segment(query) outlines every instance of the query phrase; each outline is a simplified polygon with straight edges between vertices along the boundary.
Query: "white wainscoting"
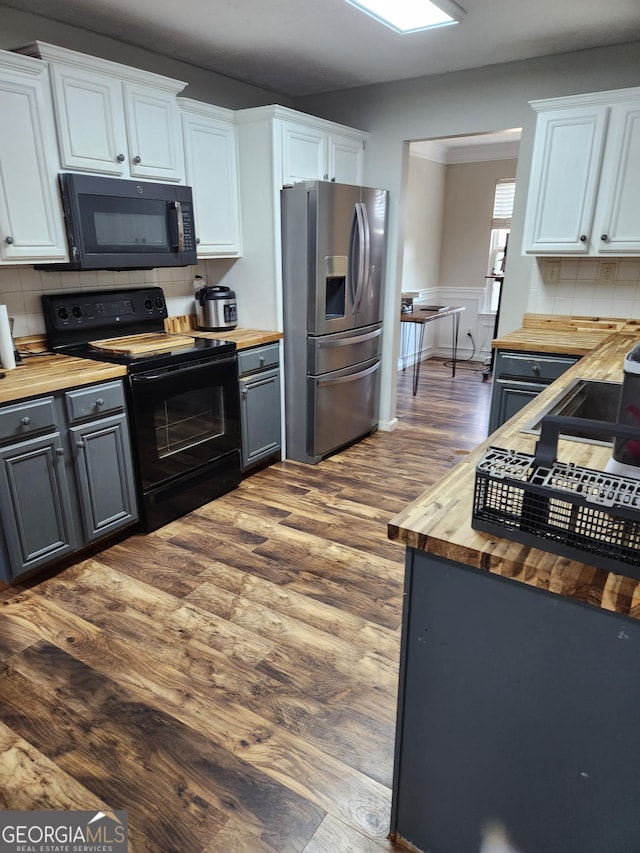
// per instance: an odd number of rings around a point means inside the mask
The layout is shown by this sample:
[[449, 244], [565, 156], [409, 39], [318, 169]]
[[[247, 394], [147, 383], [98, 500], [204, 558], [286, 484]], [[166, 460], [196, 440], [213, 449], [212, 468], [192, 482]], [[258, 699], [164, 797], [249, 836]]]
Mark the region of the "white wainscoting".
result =
[[[460, 316], [460, 324], [458, 344], [458, 356], [460, 360], [469, 359], [473, 355], [474, 361], [482, 361], [490, 356], [494, 325], [495, 315], [484, 312], [485, 300], [485, 290], [480, 288], [433, 288], [421, 293], [420, 302], [414, 302], [414, 311], [419, 309], [420, 304], [427, 305], [445, 305], [455, 307], [463, 306], [465, 310]], [[423, 349], [419, 355], [420, 360], [432, 357], [450, 358], [452, 354], [452, 337], [453, 319], [449, 317], [426, 325], [424, 329]], [[398, 370], [413, 365], [416, 346], [419, 339], [419, 326], [408, 323], [402, 323], [401, 330]]]

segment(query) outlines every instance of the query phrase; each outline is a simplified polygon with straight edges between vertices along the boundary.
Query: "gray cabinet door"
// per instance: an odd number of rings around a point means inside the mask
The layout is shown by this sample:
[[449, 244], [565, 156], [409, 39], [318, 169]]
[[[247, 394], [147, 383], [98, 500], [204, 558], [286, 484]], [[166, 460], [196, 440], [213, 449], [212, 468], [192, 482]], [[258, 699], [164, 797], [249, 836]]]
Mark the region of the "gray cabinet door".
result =
[[241, 404], [242, 447], [243, 469], [277, 451], [281, 445], [280, 369], [261, 372], [240, 380]]
[[71, 428], [70, 435], [74, 450], [80, 505], [86, 542], [91, 542], [136, 520], [137, 516], [131, 451], [125, 413]]
[[0, 510], [12, 574], [16, 577], [37, 567], [42, 566], [73, 551], [77, 546], [72, 517], [60, 435], [56, 432], [43, 437], [13, 444], [0, 450]]

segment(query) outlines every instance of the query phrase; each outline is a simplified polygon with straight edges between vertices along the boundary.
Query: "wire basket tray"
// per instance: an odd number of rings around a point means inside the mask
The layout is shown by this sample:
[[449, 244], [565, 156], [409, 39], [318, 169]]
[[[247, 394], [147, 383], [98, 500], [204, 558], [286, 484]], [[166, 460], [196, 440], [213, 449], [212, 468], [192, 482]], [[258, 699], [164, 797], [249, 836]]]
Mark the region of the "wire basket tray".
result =
[[624, 477], [553, 460], [550, 464], [540, 465], [533, 455], [490, 447], [476, 468], [472, 523], [473, 528], [608, 570], [640, 579], [640, 480]]

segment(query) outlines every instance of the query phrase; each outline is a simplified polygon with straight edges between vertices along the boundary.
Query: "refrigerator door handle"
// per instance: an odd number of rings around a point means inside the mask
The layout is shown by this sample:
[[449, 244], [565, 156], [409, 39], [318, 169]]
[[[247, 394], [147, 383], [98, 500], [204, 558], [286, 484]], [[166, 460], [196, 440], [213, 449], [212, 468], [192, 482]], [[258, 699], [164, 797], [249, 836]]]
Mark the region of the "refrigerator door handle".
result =
[[352, 306], [352, 313], [356, 313], [358, 303], [362, 289], [363, 279], [365, 268], [365, 245], [366, 241], [365, 226], [362, 211], [363, 204], [357, 202], [354, 207], [354, 214], [351, 227], [349, 261], [349, 284]]
[[363, 247], [358, 286], [354, 307], [355, 312], [359, 312], [364, 291], [369, 283], [371, 244], [370, 230], [367, 207], [365, 203], [359, 203], [360, 213], [360, 219], [362, 227], [362, 247]]
[[354, 336], [337, 339], [327, 340], [322, 340], [317, 343], [320, 348], [329, 348], [343, 346], [347, 346], [355, 343], [359, 343], [367, 341], [381, 335], [382, 332], [381, 327], [365, 334]]
[[339, 377], [332, 378], [318, 379], [315, 380], [318, 388], [350, 382], [367, 376], [379, 369], [380, 363], [378, 359], [375, 364], [363, 370], [354, 373]]

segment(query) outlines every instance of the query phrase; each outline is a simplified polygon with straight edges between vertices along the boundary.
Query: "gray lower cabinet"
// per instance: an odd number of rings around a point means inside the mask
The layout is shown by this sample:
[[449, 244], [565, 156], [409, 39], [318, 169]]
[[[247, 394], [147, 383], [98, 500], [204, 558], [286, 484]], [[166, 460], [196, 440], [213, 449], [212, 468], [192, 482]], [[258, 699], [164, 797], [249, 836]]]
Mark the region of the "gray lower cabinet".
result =
[[281, 447], [281, 408], [279, 343], [246, 349], [238, 353], [240, 385], [242, 441], [242, 465], [244, 470], [277, 453]]
[[541, 391], [579, 360], [577, 356], [527, 352], [517, 352], [497, 350], [494, 362], [492, 393], [488, 429], [489, 435], [535, 398]]
[[36, 399], [0, 408], [0, 513], [4, 534], [0, 556], [0, 580], [7, 582], [48, 565], [137, 520], [134, 478], [123, 385], [117, 380]]
[[0, 508], [7, 552], [9, 577], [3, 577], [5, 581], [31, 570], [45, 565], [74, 551], [77, 546], [76, 532], [72, 517], [68, 480], [63, 457], [63, 445], [59, 431], [45, 436], [13, 444], [0, 450]]

